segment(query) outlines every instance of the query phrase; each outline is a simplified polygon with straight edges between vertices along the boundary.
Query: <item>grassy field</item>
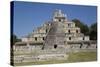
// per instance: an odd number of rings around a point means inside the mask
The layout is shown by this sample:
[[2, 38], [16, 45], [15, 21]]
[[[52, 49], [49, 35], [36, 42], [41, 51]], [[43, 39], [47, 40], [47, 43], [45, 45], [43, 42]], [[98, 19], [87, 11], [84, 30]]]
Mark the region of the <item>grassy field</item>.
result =
[[68, 61], [71, 62], [78, 62], [89, 61], [93, 61], [97, 60], [97, 53], [95, 52], [79, 52], [77, 53], [70, 53], [69, 56]]
[[87, 61], [85, 62], [92, 61], [96, 61], [97, 59], [97, 52], [79, 52], [77, 53], [69, 53], [69, 55], [68, 60], [66, 57], [65, 59], [67, 60], [54, 60], [44, 61], [30, 62], [26, 63], [22, 63], [18, 64], [20, 63], [16, 64], [15, 65], [15, 66], [24, 65], [34, 65], [47, 64], [53, 64], [62, 63], [66, 63], [79, 62], [83, 62]]

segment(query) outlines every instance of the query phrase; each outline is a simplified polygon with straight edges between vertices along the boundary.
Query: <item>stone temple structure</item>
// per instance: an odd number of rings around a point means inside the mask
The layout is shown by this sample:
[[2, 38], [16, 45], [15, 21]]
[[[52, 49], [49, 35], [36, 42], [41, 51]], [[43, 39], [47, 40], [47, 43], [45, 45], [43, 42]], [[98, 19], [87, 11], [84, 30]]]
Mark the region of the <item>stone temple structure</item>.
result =
[[[89, 36], [85, 36], [84, 34], [80, 32], [80, 28], [75, 26], [75, 23], [71, 21], [68, 20], [65, 14], [60, 10], [55, 10], [53, 14], [53, 18], [50, 21], [46, 22], [41, 26], [35, 29], [32, 33], [27, 35], [28, 36], [23, 37], [21, 42], [16, 42], [13, 47], [14, 49], [14, 63], [31, 62], [36, 61], [40, 61], [57, 58], [64, 59], [64, 57], [67, 57], [66, 53], [71, 51], [74, 50], [72, 51], [77, 51], [89, 49], [96, 49], [97, 46], [95, 41], [91, 41], [89, 38]], [[31, 53], [29, 54], [27, 56], [27, 53]]]

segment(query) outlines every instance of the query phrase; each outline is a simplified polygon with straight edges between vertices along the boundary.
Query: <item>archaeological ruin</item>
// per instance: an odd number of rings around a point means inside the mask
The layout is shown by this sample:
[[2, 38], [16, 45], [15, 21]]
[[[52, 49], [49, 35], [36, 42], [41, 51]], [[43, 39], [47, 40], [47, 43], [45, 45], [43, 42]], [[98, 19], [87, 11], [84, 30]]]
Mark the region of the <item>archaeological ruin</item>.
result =
[[49, 21], [44, 23], [42, 26], [38, 27], [30, 34], [28, 34], [28, 35], [21, 38], [22, 41], [20, 42], [16, 42], [13, 46], [14, 63], [18, 63], [31, 62], [43, 61], [54, 60], [67, 60], [64, 58], [68, 58], [69, 57], [68, 53], [71, 52], [79, 52], [84, 51], [82, 52], [96, 51], [97, 47], [97, 42], [92, 40], [90, 40], [89, 36], [85, 36], [84, 34], [79, 31], [81, 31], [79, 27], [76, 26], [74, 22], [68, 20], [66, 14], [65, 14], [60, 10], [56, 9], [53, 14], [53, 18]]

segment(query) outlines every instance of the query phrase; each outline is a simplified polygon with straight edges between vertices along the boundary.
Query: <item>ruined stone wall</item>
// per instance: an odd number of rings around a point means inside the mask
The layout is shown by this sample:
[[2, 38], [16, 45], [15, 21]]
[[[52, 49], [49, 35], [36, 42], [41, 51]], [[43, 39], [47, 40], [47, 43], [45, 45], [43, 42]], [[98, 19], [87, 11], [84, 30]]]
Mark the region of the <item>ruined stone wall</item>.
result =
[[52, 59], [55, 60], [63, 60], [61, 59], [65, 60], [63, 59], [68, 58], [69, 55], [67, 54], [70, 52], [91, 52], [92, 50], [92, 52], [96, 51], [96, 44], [92, 44], [88, 46], [87, 44], [83, 44], [82, 46], [79, 44], [71, 44], [69, 45], [69, 44], [65, 46], [67, 47], [63, 47], [61, 50], [61, 48], [53, 49], [48, 49], [42, 50], [41, 47], [42, 49], [42, 45], [37, 45], [39, 46], [33, 45], [35, 46], [30, 46], [30, 48], [27, 46], [19, 46], [15, 47], [14, 52], [14, 63], [18, 63], [31, 62], [43, 61], [52, 60]]

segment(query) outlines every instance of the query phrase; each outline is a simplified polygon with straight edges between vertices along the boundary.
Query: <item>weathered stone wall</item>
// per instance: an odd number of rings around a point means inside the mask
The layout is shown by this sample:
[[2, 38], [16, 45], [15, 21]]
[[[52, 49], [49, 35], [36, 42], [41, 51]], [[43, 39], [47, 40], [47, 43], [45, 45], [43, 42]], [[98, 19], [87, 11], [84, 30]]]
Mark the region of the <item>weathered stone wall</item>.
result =
[[29, 62], [44, 61], [50, 60], [54, 59], [52, 60], [56, 59], [54, 60], [60, 60], [68, 57], [68, 53], [71, 52], [89, 52], [93, 51], [91, 52], [96, 51], [97, 45], [96, 43], [93, 44], [92, 42], [90, 45], [86, 44], [68, 44], [64, 46], [61, 47], [63, 48], [58, 47], [55, 49], [46, 49], [42, 50], [41, 47], [42, 49], [42, 45], [36, 45], [22, 46], [17, 46], [15, 47], [14, 45], [14, 63], [18, 63]]

